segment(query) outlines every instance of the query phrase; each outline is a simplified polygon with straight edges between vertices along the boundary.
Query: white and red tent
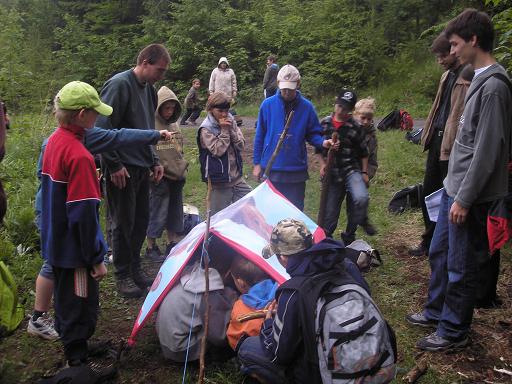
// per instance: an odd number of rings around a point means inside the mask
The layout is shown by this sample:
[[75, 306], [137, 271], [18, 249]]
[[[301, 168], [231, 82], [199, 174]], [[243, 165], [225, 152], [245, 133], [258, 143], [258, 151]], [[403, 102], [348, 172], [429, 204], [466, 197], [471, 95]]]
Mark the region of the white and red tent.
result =
[[[290, 277], [278, 261], [275, 255], [268, 259], [264, 259], [261, 255], [262, 248], [268, 244], [272, 228], [281, 220], [287, 218], [295, 218], [303, 221], [313, 234], [315, 243], [326, 237], [324, 231], [278, 192], [268, 180], [240, 200], [211, 217], [209, 250], [213, 245], [219, 252], [223, 249], [234, 251], [252, 261], [266, 272], [272, 278], [280, 284]], [[206, 225], [204, 221], [195, 227], [188, 235], [173, 248], [160, 269], [136, 319], [129, 341], [130, 346], [134, 344], [137, 334], [152, 314], [158, 307], [178, 279], [183, 269], [192, 258], [200, 254], [205, 233]]]

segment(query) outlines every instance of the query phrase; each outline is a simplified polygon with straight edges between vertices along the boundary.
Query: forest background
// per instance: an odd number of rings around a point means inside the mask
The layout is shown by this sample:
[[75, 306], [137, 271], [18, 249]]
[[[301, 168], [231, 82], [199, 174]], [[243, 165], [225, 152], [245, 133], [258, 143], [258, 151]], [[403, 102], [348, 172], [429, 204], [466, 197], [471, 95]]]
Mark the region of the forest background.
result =
[[[51, 114], [51, 99], [67, 81], [80, 80], [93, 84], [98, 90], [109, 76], [135, 65], [137, 53], [147, 44], [157, 42], [165, 44], [171, 52], [172, 62], [165, 79], [157, 84], [171, 87], [182, 101], [194, 77], [201, 78], [204, 93], [211, 71], [221, 56], [227, 56], [236, 73], [240, 90], [236, 108], [244, 116], [255, 116], [262, 98], [262, 81], [267, 55], [276, 54], [280, 65], [290, 63], [298, 67], [302, 76], [302, 92], [312, 98], [320, 116], [332, 110], [333, 95], [342, 87], [351, 87], [362, 97], [372, 94], [377, 100], [379, 118], [395, 107], [405, 108], [417, 119], [426, 117], [436, 92], [441, 70], [429, 50], [430, 44], [449, 20], [467, 7], [482, 9], [492, 16], [497, 33], [495, 55], [512, 74], [512, 0], [463, 1], [459, 0], [232, 0], [106, 0], [72, 1], [50, 0], [0, 0], [0, 96], [7, 104], [13, 121], [8, 132], [7, 154], [0, 167], [0, 175], [8, 195], [8, 212], [0, 232], [0, 259], [8, 264], [16, 279], [20, 299], [28, 313], [33, 306], [34, 282], [41, 263], [37, 246], [39, 236], [34, 225], [33, 202], [38, 183], [35, 170], [42, 140], [52, 132], [55, 123]], [[414, 343], [422, 334], [404, 324], [405, 313], [422, 308], [429, 271], [428, 262], [407, 257], [407, 247], [415, 245], [422, 224], [419, 212], [408, 212], [398, 218], [387, 213], [387, 203], [394, 191], [423, 180], [424, 156], [420, 147], [403, 141], [403, 132], [379, 132], [379, 172], [372, 182], [370, 216], [379, 229], [379, 235], [370, 240], [385, 255], [385, 265], [368, 276], [376, 300], [398, 334], [400, 378], [422, 358], [414, 350]], [[499, 293], [506, 303], [504, 311], [477, 312], [471, 336], [475, 343], [463, 353], [426, 356], [431, 368], [422, 383], [503, 382], [510, 376], [493, 372], [493, 367], [512, 369], [512, 265], [508, 248], [503, 263]], [[26, 334], [26, 321], [12, 336], [0, 339], [0, 383], [32, 382], [43, 373], [56, 368], [61, 355], [60, 344], [47, 344]], [[138, 347], [122, 368], [120, 383], [172, 382], [181, 372], [162, 361], [154, 330], [147, 326]], [[129, 334], [140, 304], [117, 297], [111, 274], [102, 285], [102, 309], [97, 335], [117, 340]], [[185, 188], [185, 200], [204, 210], [204, 186], [199, 180], [194, 129], [186, 129], [187, 158], [191, 165]], [[312, 162], [312, 176], [307, 188], [306, 213], [315, 218], [318, 206], [318, 167]], [[211, 382], [226, 383], [242, 382], [234, 367], [221, 366]], [[253, 126], [243, 125], [248, 144], [245, 153], [245, 172], [249, 173]]]

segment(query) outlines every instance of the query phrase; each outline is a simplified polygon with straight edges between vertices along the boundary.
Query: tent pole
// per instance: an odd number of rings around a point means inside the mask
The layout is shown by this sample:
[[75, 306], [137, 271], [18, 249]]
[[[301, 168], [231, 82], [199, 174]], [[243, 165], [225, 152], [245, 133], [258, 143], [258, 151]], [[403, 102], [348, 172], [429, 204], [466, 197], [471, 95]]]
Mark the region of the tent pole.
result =
[[211, 191], [212, 189], [211, 180], [208, 176], [208, 184], [206, 204], [206, 210], [207, 214], [205, 234], [203, 239], [202, 258], [204, 264], [205, 276], [205, 281], [204, 304], [205, 309], [204, 320], [204, 333], [201, 340], [200, 357], [200, 367], [199, 371], [198, 384], [203, 384], [204, 380], [205, 360], [205, 355], [207, 338], [209, 323], [209, 258], [208, 253], [209, 237], [211, 213], [211, 209], [210, 205], [211, 201]]

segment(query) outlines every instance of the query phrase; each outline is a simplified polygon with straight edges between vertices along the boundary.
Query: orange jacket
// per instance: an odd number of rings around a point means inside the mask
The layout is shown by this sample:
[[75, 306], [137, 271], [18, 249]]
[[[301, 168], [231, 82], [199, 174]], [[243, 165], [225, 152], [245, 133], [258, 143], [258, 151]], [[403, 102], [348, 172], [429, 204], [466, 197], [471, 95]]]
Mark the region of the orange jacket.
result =
[[255, 336], [259, 335], [261, 327], [264, 321], [264, 318], [255, 319], [243, 322], [237, 321], [237, 318], [242, 315], [255, 311], [255, 309], [248, 306], [243, 303], [241, 299], [238, 299], [234, 304], [232, 309], [231, 316], [227, 331], [227, 337], [229, 345], [235, 350], [235, 348], [244, 333], [250, 336]]

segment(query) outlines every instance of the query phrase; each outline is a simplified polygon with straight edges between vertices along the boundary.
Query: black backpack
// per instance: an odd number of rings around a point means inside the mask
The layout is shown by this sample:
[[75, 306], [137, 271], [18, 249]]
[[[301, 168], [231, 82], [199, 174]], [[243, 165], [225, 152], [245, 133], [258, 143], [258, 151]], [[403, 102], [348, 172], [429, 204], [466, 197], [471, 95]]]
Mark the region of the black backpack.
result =
[[406, 140], [419, 145], [421, 142], [421, 138], [424, 127], [422, 127], [418, 129], [410, 132], [407, 132], [405, 136]]
[[400, 111], [396, 109], [392, 111], [381, 120], [377, 126], [377, 129], [381, 131], [386, 131], [392, 129], [399, 129]]
[[409, 186], [395, 193], [389, 203], [388, 208], [389, 212], [396, 214], [403, 213], [406, 209], [411, 208], [420, 208], [423, 196], [423, 187], [421, 183], [415, 185]]

